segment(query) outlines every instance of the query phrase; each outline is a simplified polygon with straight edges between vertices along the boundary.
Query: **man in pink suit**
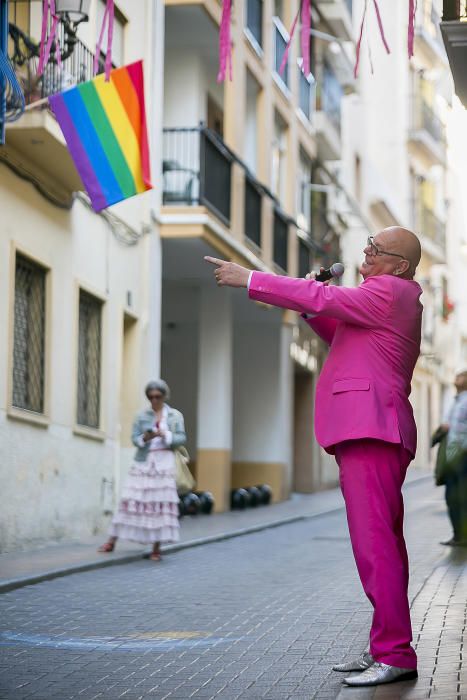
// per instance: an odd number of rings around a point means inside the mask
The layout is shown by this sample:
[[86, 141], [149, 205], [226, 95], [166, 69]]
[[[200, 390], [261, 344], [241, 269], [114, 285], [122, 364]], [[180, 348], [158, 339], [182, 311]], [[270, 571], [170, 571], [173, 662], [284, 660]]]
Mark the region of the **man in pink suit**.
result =
[[419, 300], [422, 290], [413, 277], [421, 256], [419, 239], [410, 231], [397, 227], [390, 227], [369, 238], [364, 250], [365, 258], [360, 269], [364, 281], [356, 288], [332, 286], [310, 279], [298, 279], [248, 270], [238, 265], [209, 257], [205, 259], [216, 266], [215, 275], [219, 286], [247, 287], [251, 299], [300, 312], [310, 326], [331, 348], [316, 389], [315, 432], [319, 444], [335, 457], [338, 464], [352, 546], [362, 585], [374, 609], [369, 649], [353, 662], [336, 665], [333, 670], [360, 673], [344, 679], [348, 685], [365, 686], [417, 678], [417, 658], [411, 645], [412, 637], [408, 597], [408, 560], [403, 534], [403, 502], [401, 490], [407, 468], [416, 451], [416, 428], [409, 398], [412, 375], [420, 350], [422, 306]]

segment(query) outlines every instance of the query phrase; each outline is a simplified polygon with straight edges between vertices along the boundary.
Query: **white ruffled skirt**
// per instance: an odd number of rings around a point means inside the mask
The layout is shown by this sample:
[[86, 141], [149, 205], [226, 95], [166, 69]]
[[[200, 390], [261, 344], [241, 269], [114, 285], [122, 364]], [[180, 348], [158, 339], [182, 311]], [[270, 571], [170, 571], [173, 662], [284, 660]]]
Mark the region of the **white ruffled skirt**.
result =
[[149, 452], [145, 462], [134, 462], [125, 481], [117, 511], [113, 518], [109, 531], [109, 535], [145, 544], [157, 542], [164, 543], [179, 541], [178, 495], [175, 480], [175, 457], [172, 450], [155, 450]]

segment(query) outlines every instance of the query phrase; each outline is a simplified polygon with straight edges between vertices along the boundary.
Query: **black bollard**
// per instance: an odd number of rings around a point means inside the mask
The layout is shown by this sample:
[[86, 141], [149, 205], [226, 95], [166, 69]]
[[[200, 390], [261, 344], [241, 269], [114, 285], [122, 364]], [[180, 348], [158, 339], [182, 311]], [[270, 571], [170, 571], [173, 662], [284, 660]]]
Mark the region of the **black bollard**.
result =
[[252, 486], [247, 489], [247, 490], [250, 495], [250, 503], [251, 507], [256, 507], [262, 504], [262, 494], [259, 488]]
[[185, 513], [187, 515], [197, 515], [200, 510], [200, 499], [196, 494], [192, 493], [187, 493], [183, 498]]
[[231, 490], [231, 508], [234, 509], [242, 510], [249, 506], [250, 502], [250, 496], [247, 490], [242, 488]]

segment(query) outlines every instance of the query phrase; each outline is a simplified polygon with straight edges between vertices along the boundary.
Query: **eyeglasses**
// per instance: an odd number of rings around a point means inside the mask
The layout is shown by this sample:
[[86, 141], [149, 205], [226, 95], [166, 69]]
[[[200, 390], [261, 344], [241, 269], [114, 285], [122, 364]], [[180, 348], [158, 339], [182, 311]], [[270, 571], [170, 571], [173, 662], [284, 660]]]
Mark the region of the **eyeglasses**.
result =
[[151, 394], [147, 396], [150, 401], [155, 400], [159, 400], [165, 397], [161, 394]]
[[388, 252], [383, 250], [377, 246], [374, 242], [374, 236], [369, 236], [367, 240], [367, 247], [371, 247], [371, 255], [377, 256], [380, 255], [386, 255], [400, 258], [406, 260], [405, 256], [398, 254]]

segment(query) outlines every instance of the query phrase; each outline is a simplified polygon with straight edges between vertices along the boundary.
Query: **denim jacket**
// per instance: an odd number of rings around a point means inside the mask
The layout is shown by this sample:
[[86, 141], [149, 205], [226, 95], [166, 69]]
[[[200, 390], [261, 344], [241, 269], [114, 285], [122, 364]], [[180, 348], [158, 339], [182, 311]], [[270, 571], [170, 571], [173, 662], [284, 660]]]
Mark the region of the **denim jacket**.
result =
[[[137, 448], [134, 459], [137, 461], [142, 462], [146, 460], [149, 449], [149, 442], [141, 446], [141, 437], [147, 430], [151, 430], [154, 425], [154, 412], [150, 409], [146, 409], [137, 415], [132, 431], [132, 442]], [[183, 416], [181, 412], [165, 404], [168, 410], [167, 421], [168, 429], [172, 434], [172, 441], [168, 449], [173, 449], [186, 444], [186, 436]]]

